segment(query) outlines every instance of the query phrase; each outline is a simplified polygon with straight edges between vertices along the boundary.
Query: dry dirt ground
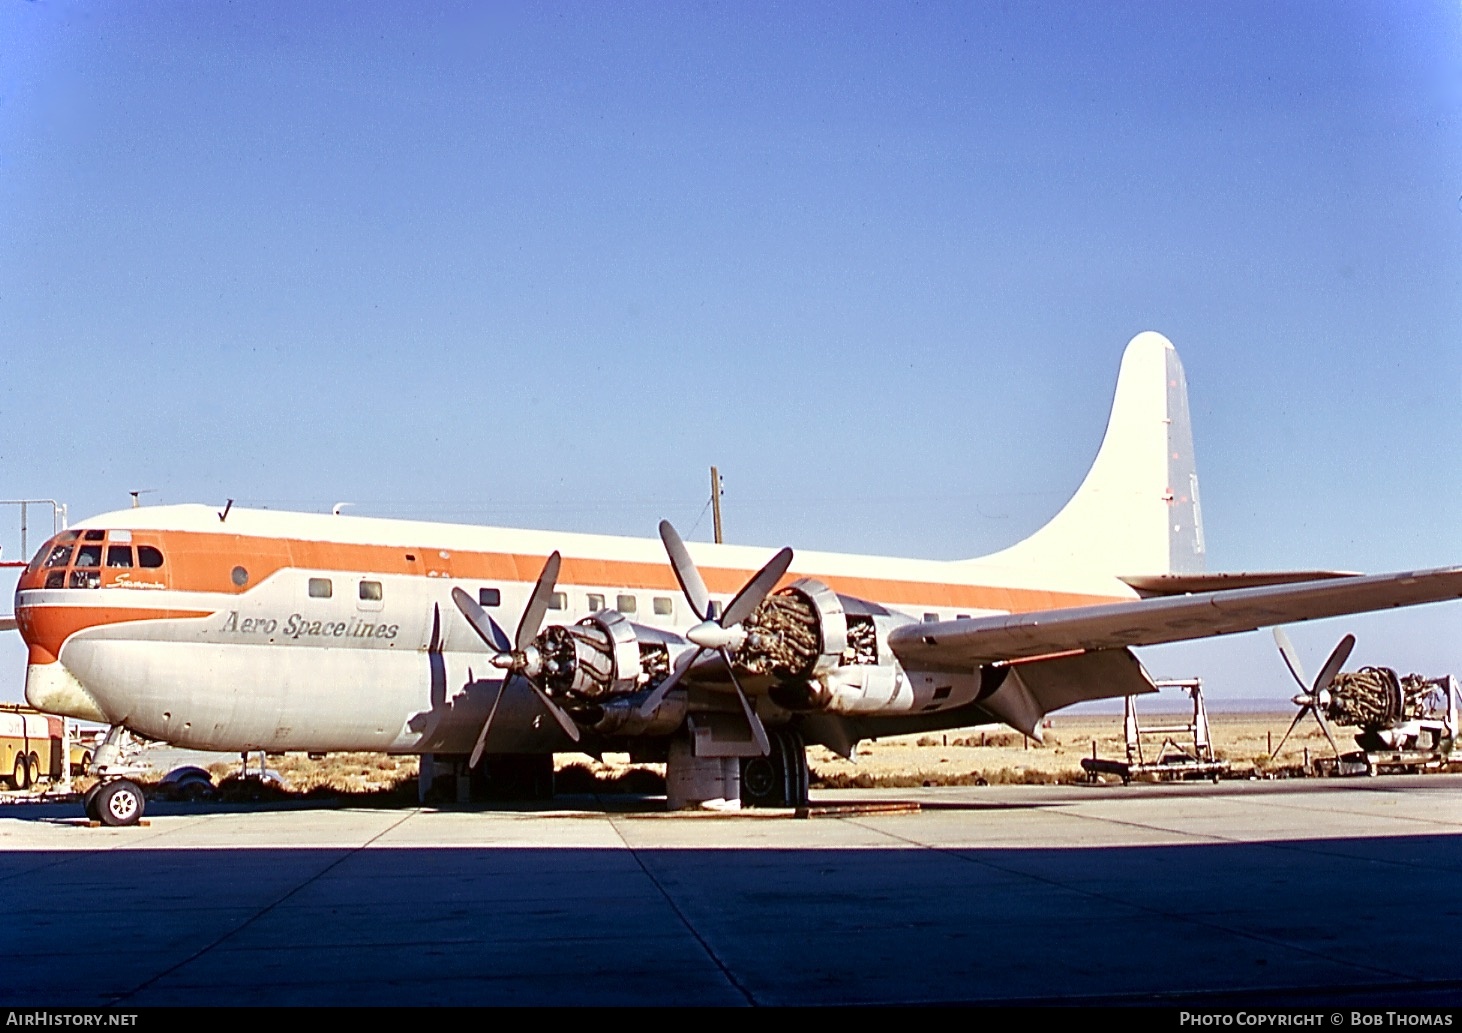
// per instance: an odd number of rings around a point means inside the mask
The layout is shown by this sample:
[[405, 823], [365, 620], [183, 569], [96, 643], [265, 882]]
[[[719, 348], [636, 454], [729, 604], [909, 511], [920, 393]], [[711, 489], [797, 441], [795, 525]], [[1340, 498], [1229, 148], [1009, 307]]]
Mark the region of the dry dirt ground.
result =
[[[1122, 716], [1116, 715], [1052, 716], [1040, 743], [1007, 729], [969, 729], [864, 741], [854, 762], [845, 760], [822, 747], [808, 748], [813, 786], [866, 788], [929, 785], [1073, 782], [1085, 777], [1079, 761], [1093, 755], [1112, 760], [1126, 760]], [[1311, 718], [1300, 724], [1275, 760], [1268, 759], [1271, 747], [1279, 742], [1293, 717], [1293, 713], [1209, 714], [1214, 757], [1230, 762], [1229, 777], [1241, 778], [1301, 775], [1306, 762], [1332, 756], [1330, 747]], [[336, 754], [317, 761], [294, 754], [270, 759], [270, 766], [282, 775], [291, 793], [338, 793], [415, 799], [416, 758], [366, 754]], [[598, 791], [663, 792], [663, 765], [632, 765], [627, 755], [607, 754], [599, 759], [575, 753], [558, 756], [560, 789], [569, 792]], [[1191, 733], [1175, 731], [1143, 736], [1144, 758], [1151, 761], [1193, 745]], [[1185, 724], [1188, 714], [1142, 714], [1144, 729]], [[212, 770], [217, 782], [237, 773], [237, 765], [219, 764]], [[1350, 730], [1335, 729], [1342, 751], [1354, 749]]]

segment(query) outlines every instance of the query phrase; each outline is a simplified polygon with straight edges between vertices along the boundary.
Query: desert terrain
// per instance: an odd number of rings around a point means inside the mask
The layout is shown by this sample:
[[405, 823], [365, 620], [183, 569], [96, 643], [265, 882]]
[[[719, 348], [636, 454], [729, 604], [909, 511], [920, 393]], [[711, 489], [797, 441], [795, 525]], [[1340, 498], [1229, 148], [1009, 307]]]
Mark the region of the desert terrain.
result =
[[[1122, 715], [1052, 715], [1039, 742], [1002, 726], [883, 738], [862, 743], [851, 762], [818, 745], [808, 748], [813, 789], [953, 785], [1067, 783], [1085, 779], [1080, 759], [1094, 755], [1108, 760], [1126, 760]], [[1214, 758], [1229, 761], [1228, 778], [1296, 777], [1312, 762], [1334, 755], [1312, 717], [1301, 722], [1274, 761], [1268, 757], [1293, 718], [1293, 713], [1209, 713]], [[415, 800], [416, 758], [371, 754], [334, 754], [318, 761], [294, 754], [269, 758], [269, 766], [281, 775], [290, 793], [339, 793]], [[627, 755], [610, 753], [600, 757], [569, 753], [557, 757], [560, 792], [663, 793], [663, 765], [631, 763]], [[1143, 736], [1143, 758], [1150, 762], [1194, 746], [1190, 732], [1152, 732]], [[1192, 715], [1184, 713], [1140, 714], [1143, 730], [1186, 724]], [[237, 762], [211, 765], [216, 782], [234, 782], [239, 766]], [[1354, 749], [1351, 730], [1336, 728], [1336, 737], [1342, 751]]]

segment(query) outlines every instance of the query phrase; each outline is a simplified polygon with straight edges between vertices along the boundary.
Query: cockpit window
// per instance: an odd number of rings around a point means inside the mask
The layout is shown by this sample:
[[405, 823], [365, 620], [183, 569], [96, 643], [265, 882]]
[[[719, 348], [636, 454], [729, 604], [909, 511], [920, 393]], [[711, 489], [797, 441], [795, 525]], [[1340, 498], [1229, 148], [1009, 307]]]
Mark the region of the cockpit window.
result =
[[159, 568], [163, 566], [163, 554], [155, 547], [140, 544], [137, 549], [137, 555], [138, 565], [143, 568]]
[[90, 569], [76, 568], [71, 571], [69, 582], [69, 587], [87, 589], [100, 587], [101, 577], [99, 569]]
[[98, 542], [103, 540], [105, 535], [105, 531], [98, 529], [87, 529], [83, 535], [83, 540], [90, 542]]
[[109, 545], [107, 549], [107, 568], [131, 568], [133, 564], [132, 550], [130, 546]]
[[73, 549], [72, 545], [55, 545], [43, 565], [48, 568], [68, 566]]
[[101, 566], [102, 547], [98, 545], [83, 545], [77, 552], [74, 566], [79, 567], [95, 568]]

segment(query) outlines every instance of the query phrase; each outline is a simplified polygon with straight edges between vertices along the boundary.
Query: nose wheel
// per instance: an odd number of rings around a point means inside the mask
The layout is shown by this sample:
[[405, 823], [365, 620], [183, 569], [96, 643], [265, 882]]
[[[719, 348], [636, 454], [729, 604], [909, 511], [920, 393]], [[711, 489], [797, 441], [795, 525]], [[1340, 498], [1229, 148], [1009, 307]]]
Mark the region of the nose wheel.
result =
[[135, 825], [140, 821], [145, 809], [145, 797], [141, 788], [129, 779], [122, 778], [100, 784], [87, 792], [83, 798], [83, 804], [88, 818], [105, 826], [116, 827]]

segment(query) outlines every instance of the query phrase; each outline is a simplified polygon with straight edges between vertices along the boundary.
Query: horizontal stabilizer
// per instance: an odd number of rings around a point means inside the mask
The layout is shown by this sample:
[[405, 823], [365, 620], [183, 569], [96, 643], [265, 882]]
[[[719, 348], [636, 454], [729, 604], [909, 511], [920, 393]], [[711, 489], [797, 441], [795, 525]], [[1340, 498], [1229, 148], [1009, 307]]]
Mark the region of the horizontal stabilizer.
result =
[[1359, 576], [1359, 572], [1313, 570], [1299, 571], [1208, 573], [1190, 573], [1127, 576], [1118, 578], [1144, 597], [1178, 595], [1227, 590]]
[[906, 667], [923, 670], [965, 670], [991, 663], [1084, 650], [1097, 650], [1165, 643], [1247, 631], [1285, 623], [1462, 598], [1462, 566], [1423, 571], [1361, 576], [1147, 599], [1129, 602], [907, 625], [891, 630], [888, 644]]

